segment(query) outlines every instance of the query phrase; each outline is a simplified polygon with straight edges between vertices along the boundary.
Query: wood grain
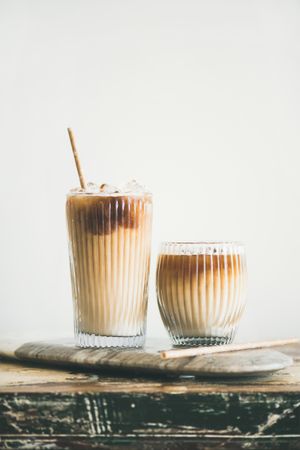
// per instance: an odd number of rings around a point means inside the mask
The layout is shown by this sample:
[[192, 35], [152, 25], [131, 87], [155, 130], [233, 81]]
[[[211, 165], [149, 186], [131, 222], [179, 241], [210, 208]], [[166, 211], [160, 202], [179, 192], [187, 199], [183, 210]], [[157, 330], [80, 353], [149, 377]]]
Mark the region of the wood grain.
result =
[[287, 353], [293, 354], [296, 361], [294, 365], [269, 376], [231, 379], [225, 378], [186, 378], [154, 376], [141, 377], [109, 375], [93, 371], [81, 371], [77, 368], [40, 368], [30, 363], [11, 362], [5, 361], [0, 362], [0, 448], [59, 450], [97, 448], [157, 450], [184, 449], [188, 450], [201, 449], [276, 449], [288, 450], [300, 448], [300, 345], [284, 349]]
[[86, 392], [98, 392], [102, 393], [109, 392], [120, 393], [129, 392], [150, 394], [155, 393], [172, 393], [176, 394], [189, 393], [218, 392], [245, 392], [260, 393], [276, 392], [287, 393], [292, 392], [296, 393], [300, 392], [300, 364], [296, 363], [291, 367], [263, 377], [245, 377], [236, 379], [220, 378], [168, 377], [144, 377], [121, 374], [111, 373], [96, 373], [92, 371], [81, 372], [80, 369], [61, 368], [51, 369], [47, 367], [42, 368], [29, 363], [11, 362], [2, 361], [0, 365], [0, 393], [42, 393], [63, 392], [67, 393]]
[[226, 435], [239, 437], [246, 435], [254, 437], [278, 435], [300, 436], [300, 395], [293, 393], [255, 393], [207, 393], [155, 393], [149, 394], [128, 392], [124, 393], [76, 392], [78, 393], [47, 393], [25, 394], [0, 394], [0, 423], [2, 436], [26, 436], [34, 433], [37, 438], [45, 436], [83, 436], [91, 437], [96, 436], [113, 440], [138, 439], [155, 437], [175, 438], [194, 438], [210, 435], [221, 436]]
[[256, 438], [250, 437], [218, 436], [206, 436], [195, 439], [162, 439], [160, 438], [128, 440], [124, 442], [120, 440], [115, 442], [110, 440], [105, 440], [96, 436], [91, 437], [73, 436], [47, 437], [42, 437], [28, 436], [22, 439], [12, 438], [0, 439], [0, 449], [23, 449], [66, 450], [91, 450], [95, 449], [102, 450], [201, 450], [217, 450], [221, 449], [230, 450], [300, 450], [300, 442], [298, 436], [290, 437], [278, 437], [276, 436]]
[[159, 352], [161, 345], [155, 345], [151, 341], [149, 346], [143, 349], [113, 349], [109, 348], [97, 349], [83, 349], [74, 346], [73, 342], [44, 342], [31, 342], [20, 345], [15, 348], [5, 347], [5, 343], [0, 344], [0, 356], [50, 365], [65, 365], [103, 371], [127, 372], [145, 374], [154, 374], [164, 376], [176, 375], [211, 376], [226, 376], [231, 377], [264, 374], [285, 368], [292, 364], [292, 358], [287, 355], [275, 350], [249, 350], [236, 353], [228, 353], [167, 360], [161, 360]]

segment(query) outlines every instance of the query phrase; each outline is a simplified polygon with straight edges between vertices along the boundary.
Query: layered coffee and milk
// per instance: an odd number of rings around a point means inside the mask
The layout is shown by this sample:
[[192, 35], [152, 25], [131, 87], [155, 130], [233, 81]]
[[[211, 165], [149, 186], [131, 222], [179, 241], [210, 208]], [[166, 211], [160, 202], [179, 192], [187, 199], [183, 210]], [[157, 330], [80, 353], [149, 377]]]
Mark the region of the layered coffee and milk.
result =
[[106, 185], [98, 186], [89, 184], [87, 190], [80, 189], [73, 191], [68, 195], [66, 207], [69, 237], [70, 259], [75, 318], [75, 332], [78, 344], [82, 346], [138, 346], [143, 345], [148, 295], [148, 281], [150, 258], [152, 211], [152, 195], [132, 181], [121, 190]]
[[243, 245], [236, 243], [164, 243], [158, 259], [157, 272], [157, 293], [160, 312], [164, 323], [172, 338], [174, 343], [178, 345], [197, 345], [201, 344], [208, 345], [230, 342], [233, 338], [238, 323], [244, 309], [246, 280], [246, 265]]

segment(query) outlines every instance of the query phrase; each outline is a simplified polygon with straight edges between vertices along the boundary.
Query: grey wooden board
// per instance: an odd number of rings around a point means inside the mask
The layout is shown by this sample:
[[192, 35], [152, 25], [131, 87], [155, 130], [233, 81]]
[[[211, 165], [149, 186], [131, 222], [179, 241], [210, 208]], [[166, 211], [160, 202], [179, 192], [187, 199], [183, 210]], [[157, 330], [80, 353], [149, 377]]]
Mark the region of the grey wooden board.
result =
[[8, 358], [50, 365], [60, 365], [91, 369], [97, 371], [109, 370], [118, 373], [125, 371], [129, 371], [135, 374], [151, 374], [185, 376], [203, 376], [207, 377], [218, 376], [227, 377], [254, 376], [267, 374], [290, 366], [294, 362], [291, 357], [276, 350], [265, 349], [244, 351], [187, 358], [164, 360], [160, 358], [159, 350], [166, 349], [166, 345], [151, 341], [142, 349], [97, 349], [93, 348], [89, 349], [76, 347], [72, 340], [58, 340], [56, 341], [42, 341], [20, 344], [4, 342], [0, 342], [0, 356]]

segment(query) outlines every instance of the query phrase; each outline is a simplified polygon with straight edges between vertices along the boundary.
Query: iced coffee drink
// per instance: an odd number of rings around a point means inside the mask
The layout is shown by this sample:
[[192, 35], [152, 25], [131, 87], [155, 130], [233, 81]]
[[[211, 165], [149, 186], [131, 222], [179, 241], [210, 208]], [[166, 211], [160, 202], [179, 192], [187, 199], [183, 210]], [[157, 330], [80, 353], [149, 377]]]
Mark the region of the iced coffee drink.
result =
[[95, 346], [100, 347], [125, 347], [129, 346], [138, 347], [143, 345], [144, 339], [148, 292], [148, 282], [150, 258], [152, 211], [152, 196], [133, 181], [120, 190], [107, 185], [98, 186], [89, 184], [87, 189], [79, 189], [68, 193], [66, 207], [69, 237], [70, 262], [75, 322], [76, 343], [83, 347]]
[[236, 242], [209, 242], [190, 243], [170, 242], [162, 244], [157, 266], [157, 294], [159, 307], [162, 318], [172, 340], [175, 345], [213, 345], [230, 343], [233, 339], [244, 308], [246, 288], [246, 264], [244, 246]]

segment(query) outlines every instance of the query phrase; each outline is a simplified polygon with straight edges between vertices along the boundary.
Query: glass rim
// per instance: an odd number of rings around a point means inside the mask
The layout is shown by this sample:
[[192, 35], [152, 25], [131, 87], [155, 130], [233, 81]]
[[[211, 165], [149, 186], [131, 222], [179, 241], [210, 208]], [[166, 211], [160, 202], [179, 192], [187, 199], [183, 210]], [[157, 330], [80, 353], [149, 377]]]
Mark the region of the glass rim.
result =
[[165, 241], [161, 243], [159, 254], [182, 255], [201, 255], [205, 254], [210, 255], [219, 255], [235, 253], [240, 254], [245, 254], [245, 246], [242, 242], [236, 241]]
[[98, 197], [102, 198], [115, 197], [151, 197], [152, 199], [152, 193], [125, 193], [121, 192], [111, 193], [91, 192], [74, 192], [70, 191], [66, 193], [66, 197], [72, 197], [79, 196], [84, 197], [82, 196], [91, 197]]

